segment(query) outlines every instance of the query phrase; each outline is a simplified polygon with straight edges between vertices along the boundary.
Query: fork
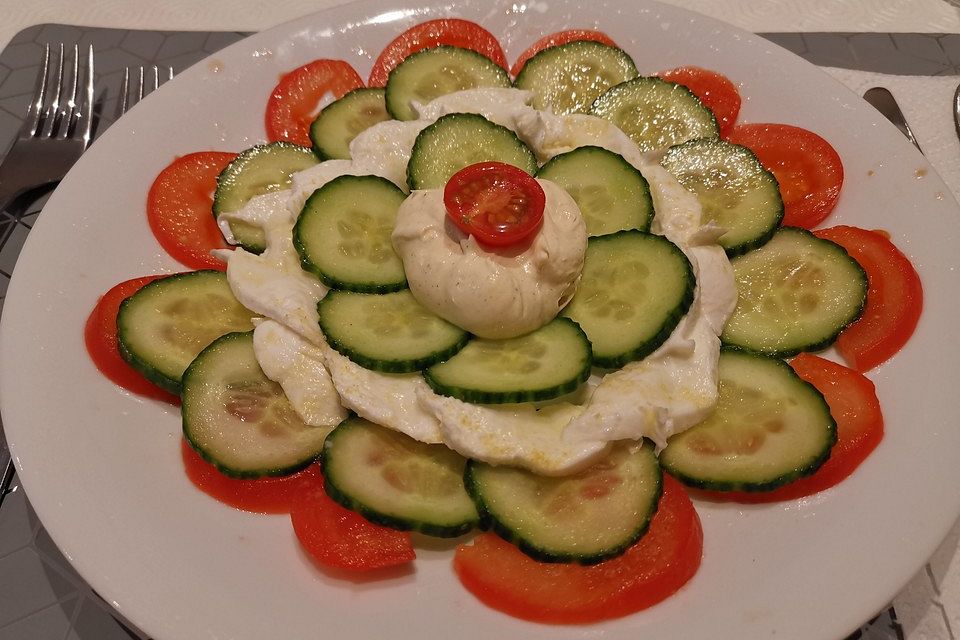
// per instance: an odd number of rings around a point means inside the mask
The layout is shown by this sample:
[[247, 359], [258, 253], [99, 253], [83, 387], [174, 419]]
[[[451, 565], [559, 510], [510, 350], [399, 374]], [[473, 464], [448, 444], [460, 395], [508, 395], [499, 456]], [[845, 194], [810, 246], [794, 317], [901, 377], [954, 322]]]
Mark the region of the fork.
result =
[[131, 84], [131, 68], [127, 67], [124, 71], [124, 75], [120, 91], [120, 98], [116, 111], [117, 119], [147, 94], [159, 88], [162, 83], [173, 78], [174, 74], [173, 66], [161, 70], [156, 64], [146, 68], [140, 65], [135, 74], [134, 85]]
[[[73, 45], [71, 59], [67, 59], [62, 42], [52, 56], [50, 44], [45, 45], [42, 66], [36, 80], [34, 95], [23, 124], [12, 146], [0, 165], [0, 210], [6, 209], [15, 198], [29, 190], [61, 180], [87, 147], [91, 139], [93, 98], [93, 47], [88, 47], [82, 63], [79, 45]], [[83, 82], [81, 87], [81, 65], [83, 65]]]

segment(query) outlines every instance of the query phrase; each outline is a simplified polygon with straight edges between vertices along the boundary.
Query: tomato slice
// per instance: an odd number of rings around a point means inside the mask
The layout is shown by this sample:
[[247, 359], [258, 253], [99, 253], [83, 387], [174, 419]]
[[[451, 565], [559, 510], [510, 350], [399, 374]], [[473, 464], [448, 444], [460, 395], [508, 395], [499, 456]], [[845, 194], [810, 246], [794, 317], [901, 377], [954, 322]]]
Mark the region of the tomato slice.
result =
[[168, 254], [183, 264], [194, 269], [211, 269], [226, 270], [226, 263], [210, 254], [212, 249], [229, 248], [223, 237], [212, 212], [213, 194], [216, 188], [217, 177], [226, 165], [237, 156], [233, 153], [208, 151], [193, 153], [177, 158], [159, 173], [148, 192], [147, 215], [151, 229], [160, 244]]
[[664, 491], [659, 507], [647, 533], [622, 556], [591, 566], [543, 563], [531, 559], [514, 546], [489, 533], [478, 536], [471, 546], [458, 546], [453, 567], [465, 587], [488, 606], [523, 619], [547, 623], [585, 623], [624, 616], [651, 606], [673, 594], [695, 574], [701, 562], [703, 536], [699, 518], [683, 487], [671, 477], [664, 475]]
[[718, 123], [721, 136], [725, 136], [735, 124], [741, 105], [741, 97], [735, 85], [725, 76], [717, 72], [694, 66], [684, 66], [658, 74], [662, 79], [677, 83], [686, 87], [698, 97], [704, 105], [714, 113]]
[[757, 503], [783, 501], [812, 495], [836, 485], [851, 474], [868, 456], [883, 439], [884, 422], [874, 383], [860, 373], [842, 365], [809, 353], [801, 353], [789, 363], [799, 377], [816, 387], [824, 396], [837, 423], [838, 439], [832, 450], [829, 458], [815, 473], [772, 491], [756, 493], [738, 492], [702, 492], [714, 498], [749, 503]]
[[401, 566], [416, 559], [410, 533], [383, 527], [370, 522], [355, 512], [347, 509], [335, 502], [326, 494], [322, 474], [312, 475], [310, 485], [292, 507], [290, 514], [295, 533], [302, 546], [320, 567], [362, 572]]
[[535, 178], [519, 168], [501, 162], [483, 162], [467, 166], [454, 174], [448, 181], [444, 190], [444, 201], [448, 216], [459, 229], [483, 243], [493, 246], [504, 246], [517, 243], [527, 238], [539, 229], [542, 222], [545, 205], [545, 193]]
[[297, 68], [283, 76], [271, 93], [266, 106], [265, 121], [268, 141], [286, 141], [306, 147], [312, 146], [309, 134], [310, 127], [318, 112], [321, 101], [327, 93], [332, 93], [335, 98], [339, 98], [352, 90], [363, 86], [363, 81], [350, 64], [341, 60], [319, 59]]
[[369, 77], [368, 86], [373, 87], [385, 86], [390, 72], [402, 61], [411, 54], [424, 49], [444, 45], [448, 45], [473, 50], [485, 56], [503, 68], [507, 68], [506, 57], [500, 44], [496, 37], [477, 23], [463, 19], [450, 18], [432, 20], [418, 24], [403, 32], [386, 46], [375, 61]]
[[849, 366], [864, 373], [888, 360], [902, 348], [912, 335], [919, 321], [923, 304], [923, 290], [921, 280], [912, 263], [883, 233], [849, 226], [838, 226], [815, 231], [815, 235], [840, 244], [866, 271], [868, 278], [868, 288], [866, 305], [860, 319], [845, 329], [834, 344]]
[[613, 47], [617, 46], [613, 40], [604, 33], [596, 30], [582, 29], [570, 29], [550, 34], [536, 41], [521, 54], [514, 63], [510, 70], [512, 76], [517, 76], [527, 61], [542, 50], [553, 46], [557, 46], [576, 41], [595, 41]]
[[839, 197], [843, 181], [843, 167], [840, 157], [830, 144], [817, 134], [799, 127], [783, 124], [740, 124], [732, 128], [725, 138], [730, 142], [748, 147], [756, 154], [762, 164], [775, 175], [779, 183], [785, 211], [782, 225], [811, 229], [818, 225], [832, 212]]
[[130, 366], [119, 354], [116, 317], [121, 303], [128, 297], [150, 282], [166, 276], [160, 275], [152, 275], [125, 281], [114, 286], [99, 299], [88, 317], [84, 330], [84, 338], [87, 351], [98, 370], [114, 383], [136, 394], [151, 398], [165, 401], [176, 405], [180, 405], [180, 398], [155, 385]]
[[238, 479], [229, 477], [223, 474], [213, 465], [204, 460], [186, 441], [181, 440], [181, 456], [186, 475], [198, 489], [217, 500], [232, 507], [246, 511], [260, 513], [289, 513], [293, 505], [303, 493], [307, 491], [318, 482], [317, 478], [321, 476], [319, 465], [314, 464], [297, 473], [281, 477], [269, 477], [257, 479]]

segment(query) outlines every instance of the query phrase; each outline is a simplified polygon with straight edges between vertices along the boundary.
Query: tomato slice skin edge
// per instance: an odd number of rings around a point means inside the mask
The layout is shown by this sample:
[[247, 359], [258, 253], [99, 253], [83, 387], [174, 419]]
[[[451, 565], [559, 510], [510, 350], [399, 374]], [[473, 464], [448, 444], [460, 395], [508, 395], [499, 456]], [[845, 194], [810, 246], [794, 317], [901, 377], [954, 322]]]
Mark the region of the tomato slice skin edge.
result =
[[312, 144], [309, 134], [310, 127], [319, 109], [320, 102], [328, 92], [338, 99], [350, 91], [364, 86], [361, 78], [350, 64], [341, 60], [317, 59], [285, 74], [271, 92], [267, 102], [264, 118], [267, 138], [270, 142], [285, 141], [309, 148]]
[[398, 64], [411, 54], [424, 49], [443, 45], [447, 45], [470, 49], [485, 56], [503, 68], [507, 68], [506, 57], [498, 40], [493, 34], [475, 22], [457, 18], [442, 18], [419, 23], [403, 32], [386, 45], [375, 61], [368, 80], [368, 87], [381, 87], [385, 86], [390, 73]]
[[580, 624], [622, 617], [649, 607], [672, 595], [692, 578], [700, 566], [703, 549], [703, 532], [698, 516], [684, 488], [672, 477], [664, 476], [664, 492], [660, 505], [647, 533], [622, 556], [592, 566], [542, 563], [531, 559], [514, 546], [491, 533], [480, 534], [471, 544], [458, 547], [454, 560], [454, 569], [462, 584], [486, 605], [515, 617], [536, 622], [555, 624]]
[[867, 271], [868, 283], [867, 301], [861, 317], [842, 332], [835, 343], [836, 348], [851, 367], [862, 372], [868, 371], [888, 360], [903, 348], [914, 332], [920, 320], [923, 304], [923, 288], [921, 279], [911, 261], [892, 242], [886, 234], [850, 226], [842, 225], [815, 231], [815, 236], [837, 242]]
[[212, 213], [213, 193], [216, 188], [217, 176], [237, 154], [226, 152], [204, 151], [189, 154], [176, 158], [160, 172], [150, 187], [147, 198], [147, 218], [154, 236], [169, 255], [186, 266], [195, 269], [209, 269], [226, 270], [226, 263], [210, 254], [211, 250], [232, 248], [225, 241]]
[[606, 34], [598, 30], [584, 29], [571, 29], [549, 34], [536, 41], [520, 54], [510, 69], [511, 76], [516, 77], [529, 59], [544, 49], [565, 44], [576, 41], [590, 41], [599, 42], [611, 47], [617, 47], [616, 43]]
[[291, 507], [290, 516], [295, 534], [303, 549], [318, 566], [324, 569], [354, 573], [376, 573], [382, 570], [401, 567], [412, 562], [416, 557], [410, 533], [391, 529], [369, 522], [359, 514], [340, 505], [326, 494], [322, 473], [310, 477], [310, 486], [299, 497]]
[[84, 342], [89, 356], [99, 371], [115, 384], [135, 394], [177, 405], [181, 404], [179, 396], [172, 394], [149, 381], [125, 361], [119, 353], [117, 333], [117, 315], [121, 302], [147, 284], [166, 275], [152, 275], [131, 279], [117, 284], [100, 297], [89, 315], [84, 327]]
[[696, 495], [718, 500], [746, 503], [765, 503], [791, 500], [809, 496], [837, 485], [855, 471], [883, 440], [884, 422], [874, 383], [859, 372], [843, 365], [810, 353], [802, 353], [789, 362], [799, 377], [813, 385], [824, 395], [837, 425], [838, 439], [828, 459], [816, 472], [777, 489], [766, 492], [729, 492], [697, 491]]
[[779, 184], [784, 204], [783, 225], [813, 229], [829, 216], [835, 207], [840, 195], [844, 178], [843, 165], [839, 155], [829, 142], [814, 132], [793, 125], [770, 123], [747, 123], [735, 125], [725, 136], [726, 141], [747, 147], [757, 156], [763, 166], [773, 173]]
[[316, 476], [320, 475], [319, 465], [313, 464], [298, 472], [287, 476], [252, 479], [240, 479], [228, 477], [217, 470], [215, 466], [204, 460], [189, 444], [185, 439], [181, 439], [181, 457], [185, 473], [190, 480], [200, 491], [229, 506], [249, 512], [274, 514], [289, 513], [301, 494], [317, 483]]
[[699, 67], [690, 66], [676, 68], [657, 74], [660, 78], [685, 86], [699, 98], [704, 105], [714, 113], [720, 130], [721, 138], [727, 135], [734, 126], [741, 106], [741, 97], [735, 84], [725, 76], [717, 72]]

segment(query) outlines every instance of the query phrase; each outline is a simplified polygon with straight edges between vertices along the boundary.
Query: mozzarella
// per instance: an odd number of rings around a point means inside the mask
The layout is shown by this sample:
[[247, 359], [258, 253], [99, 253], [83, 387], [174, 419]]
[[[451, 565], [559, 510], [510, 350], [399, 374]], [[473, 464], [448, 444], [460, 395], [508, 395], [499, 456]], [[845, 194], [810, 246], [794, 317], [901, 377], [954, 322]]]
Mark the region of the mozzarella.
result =
[[350, 151], [354, 168], [358, 175], [369, 174], [382, 176], [390, 180], [407, 192], [407, 166], [416, 138], [423, 129], [430, 124], [430, 120], [401, 121], [389, 120], [375, 124], [357, 135], [350, 144]]
[[418, 402], [421, 394], [430, 390], [420, 373], [406, 374], [385, 374], [363, 368], [324, 344], [322, 348], [332, 379], [344, 405], [368, 420], [406, 434], [417, 440], [428, 443], [443, 443], [438, 419]]
[[305, 423], [312, 426], [336, 426], [348, 416], [348, 412], [342, 405], [338, 393], [324, 364], [324, 356], [322, 350], [282, 324], [271, 320], [259, 322], [254, 331], [253, 344], [255, 356], [265, 375], [271, 380], [279, 384], [296, 412]]
[[580, 440], [563, 437], [564, 427], [582, 411], [582, 407], [567, 403], [554, 403], [538, 410], [532, 405], [489, 406], [469, 404], [453, 398], [440, 396], [427, 389], [421, 392], [420, 400], [438, 417], [444, 444], [467, 457], [490, 463], [524, 467], [541, 475], [565, 475], [582, 469], [602, 456], [610, 444], [600, 440]]

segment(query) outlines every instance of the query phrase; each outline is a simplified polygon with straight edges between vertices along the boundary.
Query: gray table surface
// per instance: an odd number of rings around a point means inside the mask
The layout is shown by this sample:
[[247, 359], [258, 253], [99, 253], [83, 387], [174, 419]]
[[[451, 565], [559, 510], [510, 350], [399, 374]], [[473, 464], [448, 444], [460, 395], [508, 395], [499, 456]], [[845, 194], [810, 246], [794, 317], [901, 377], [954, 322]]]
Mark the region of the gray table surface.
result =
[[[60, 553], [31, 508], [15, 476], [10, 488], [0, 496], [0, 640], [127, 640], [144, 637], [132, 625], [117, 618], [116, 612], [98, 597]], [[98, 132], [102, 132], [113, 121], [124, 68], [156, 64], [180, 71], [245, 35], [241, 33], [167, 32], [88, 28], [60, 25], [39, 25], [20, 32], [0, 54], [0, 149], [5, 152], [19, 128], [32, 90], [44, 42], [93, 44], [96, 52]], [[960, 73], [960, 35], [901, 34], [888, 36], [873, 34], [783, 34], [763, 35], [816, 64], [890, 73], [925, 75], [955, 75]], [[30, 194], [0, 214], [0, 315], [16, 258], [48, 195], [42, 192]], [[892, 605], [851, 637], [867, 640], [903, 640], [904, 634]]]

